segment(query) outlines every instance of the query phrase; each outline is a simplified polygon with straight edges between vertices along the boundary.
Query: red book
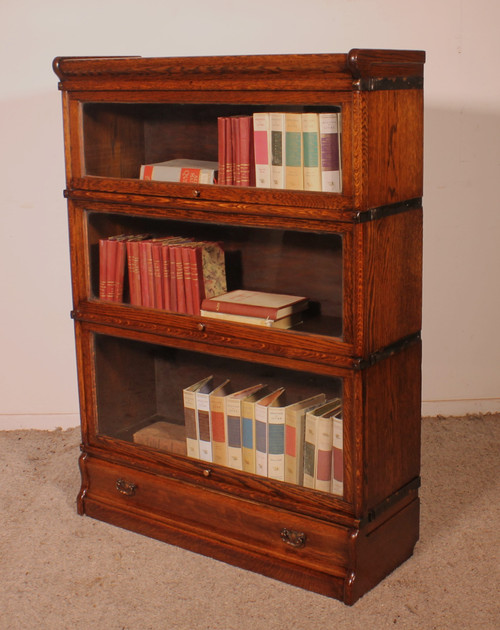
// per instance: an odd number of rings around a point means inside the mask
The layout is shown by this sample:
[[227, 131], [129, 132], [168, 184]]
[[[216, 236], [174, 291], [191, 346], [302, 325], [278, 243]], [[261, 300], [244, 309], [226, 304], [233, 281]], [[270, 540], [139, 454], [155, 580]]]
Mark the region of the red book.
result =
[[154, 291], [154, 307], [160, 309], [164, 309], [163, 281], [162, 274], [161, 244], [161, 241], [151, 242], [151, 250], [153, 269]]
[[230, 120], [231, 131], [232, 149], [233, 177], [233, 184], [237, 186], [241, 186], [241, 162], [240, 164], [241, 154], [240, 147], [241, 143], [239, 117], [231, 117]]
[[190, 252], [191, 248], [189, 244], [185, 244], [180, 247], [183, 267], [183, 272], [184, 286], [186, 305], [186, 313], [191, 314], [195, 314], [193, 288], [193, 284], [191, 274], [191, 259]]
[[116, 241], [117, 245], [116, 252], [116, 262], [114, 284], [114, 292], [113, 301], [118, 302], [123, 302], [124, 277], [125, 273], [126, 245], [124, 238], [126, 237], [121, 237]]
[[255, 164], [254, 153], [253, 130], [253, 116], [243, 116], [238, 118], [239, 142], [239, 155], [238, 159], [240, 176], [240, 186], [255, 186]]
[[126, 244], [127, 249], [128, 265], [129, 288], [130, 294], [130, 305], [140, 306], [142, 303], [141, 293], [140, 274], [139, 251], [139, 242], [135, 240], [129, 240]]
[[202, 300], [202, 310], [231, 314], [242, 315], [263, 318], [268, 318], [274, 321], [283, 317], [305, 310], [307, 307], [308, 299], [304, 297], [245, 290], [237, 290]]
[[184, 281], [184, 276], [182, 254], [182, 246], [177, 244], [172, 246], [171, 250], [173, 254], [175, 273], [176, 299], [176, 312], [182, 313], [186, 313], [186, 299]]
[[218, 160], [219, 164], [218, 179], [218, 184], [222, 185], [226, 185], [226, 148], [225, 125], [225, 121], [224, 117], [218, 117]]
[[99, 242], [99, 299], [106, 300], [107, 296], [107, 239], [100, 239]]
[[154, 290], [153, 267], [151, 248], [151, 242], [148, 240], [139, 243], [139, 261], [141, 285], [141, 292], [142, 306], [151, 308], [154, 307]]
[[232, 131], [231, 118], [227, 117], [224, 119], [225, 137], [225, 159], [226, 185], [233, 185], [235, 182], [235, 177], [233, 152]]

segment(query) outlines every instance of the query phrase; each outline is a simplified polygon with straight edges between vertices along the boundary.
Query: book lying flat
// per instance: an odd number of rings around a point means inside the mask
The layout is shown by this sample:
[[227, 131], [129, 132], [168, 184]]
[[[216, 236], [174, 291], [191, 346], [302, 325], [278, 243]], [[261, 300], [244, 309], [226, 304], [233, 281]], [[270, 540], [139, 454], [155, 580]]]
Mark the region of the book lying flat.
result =
[[264, 318], [262, 319], [278, 320], [282, 318], [306, 310], [308, 303], [308, 298], [299, 296], [244, 290], [236, 290], [212, 298], [203, 300], [201, 308], [204, 311]]
[[293, 314], [276, 320], [268, 318], [253, 317], [243, 315], [229, 314], [221, 312], [209, 311], [201, 310], [200, 313], [202, 316], [214, 319], [226, 320], [227, 321], [273, 328], [288, 329], [298, 325], [302, 323], [302, 318], [300, 313]]
[[195, 183], [211, 184], [216, 183], [217, 177], [217, 173], [219, 166], [218, 162], [184, 159], [175, 159], [162, 162], [142, 165], [140, 171], [140, 179], [147, 180]]
[[145, 445], [158, 450], [185, 455], [187, 454], [186, 443], [186, 435], [184, 426], [168, 422], [158, 421], [141, 429], [134, 433], [133, 437], [133, 441], [137, 444]]

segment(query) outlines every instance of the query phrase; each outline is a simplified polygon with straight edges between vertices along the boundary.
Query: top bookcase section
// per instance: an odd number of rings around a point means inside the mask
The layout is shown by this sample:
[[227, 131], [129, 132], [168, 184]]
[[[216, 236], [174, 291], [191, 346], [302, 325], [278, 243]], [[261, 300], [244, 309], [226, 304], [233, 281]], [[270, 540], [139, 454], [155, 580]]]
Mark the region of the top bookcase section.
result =
[[[67, 183], [69, 191], [87, 191], [145, 196], [150, 200], [168, 197], [183, 201], [186, 209], [195, 198], [198, 211], [215, 202], [220, 213], [226, 208], [234, 218], [234, 202], [238, 201], [240, 214], [308, 220], [358, 221], [366, 220], [389, 206], [394, 209], [422, 196], [422, 91], [424, 52], [353, 50], [347, 54], [332, 54], [178, 58], [55, 58], [54, 68], [65, 96], [66, 117], [70, 140], [67, 159]], [[140, 165], [175, 159], [218, 160], [218, 119], [222, 117], [251, 116], [257, 112], [340, 113], [341, 193], [315, 191], [149, 181], [139, 179]]]

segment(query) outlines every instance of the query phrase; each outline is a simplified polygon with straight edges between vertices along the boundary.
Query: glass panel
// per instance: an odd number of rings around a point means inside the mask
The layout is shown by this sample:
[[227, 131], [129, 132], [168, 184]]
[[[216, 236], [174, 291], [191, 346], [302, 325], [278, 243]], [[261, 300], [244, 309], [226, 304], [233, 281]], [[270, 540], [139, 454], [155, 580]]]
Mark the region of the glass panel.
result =
[[[268, 188], [341, 192], [341, 167], [340, 150], [341, 106], [324, 107], [265, 105], [163, 104], [105, 103], [91, 102], [82, 104], [85, 175], [118, 178], [141, 178], [141, 166], [161, 163], [173, 160], [191, 160], [218, 163], [216, 182], [227, 185], [256, 186]], [[142, 177], [162, 181], [197, 181], [194, 171], [168, 171], [157, 168], [142, 173]]]
[[[92, 297], [195, 315], [202, 313], [194, 304], [201, 306], [205, 316], [259, 325], [264, 325], [340, 337], [342, 333], [342, 236], [338, 234], [306, 232], [297, 231], [146, 219], [116, 215], [89, 213], [88, 217], [91, 266]], [[240, 318], [220, 305], [205, 307], [202, 298], [237, 291], [253, 291], [266, 294], [288, 295], [304, 299], [290, 310], [298, 311], [290, 315], [282, 310], [266, 322], [266, 317], [251, 317], [257, 313], [239, 307]], [[195, 288], [189, 261], [181, 256], [193, 250], [192, 243], [215, 243], [219, 243], [214, 254], [207, 255], [207, 259], [216, 261], [208, 271], [204, 268], [197, 272], [198, 284]], [[159, 240], [153, 242], [149, 238], [132, 242], [131, 235], [148, 235]], [[217, 274], [224, 279], [214, 284], [204, 276]], [[184, 238], [194, 239], [186, 244], [175, 241]], [[177, 298], [181, 288], [184, 293], [184, 302]], [[112, 236], [122, 235], [122, 239], [108, 240]], [[121, 255], [116, 253], [116, 247], [121, 247]], [[205, 310], [219, 307], [219, 312]], [[188, 308], [191, 295], [193, 309]], [[219, 272], [214, 272], [214, 265], [220, 267]], [[258, 298], [272, 299], [265, 295]], [[166, 241], [167, 236], [175, 238]]]
[[338, 379], [169, 348], [109, 336], [95, 335], [98, 433], [158, 450], [191, 457], [274, 479], [340, 495], [343, 491], [343, 471], [342, 382]]

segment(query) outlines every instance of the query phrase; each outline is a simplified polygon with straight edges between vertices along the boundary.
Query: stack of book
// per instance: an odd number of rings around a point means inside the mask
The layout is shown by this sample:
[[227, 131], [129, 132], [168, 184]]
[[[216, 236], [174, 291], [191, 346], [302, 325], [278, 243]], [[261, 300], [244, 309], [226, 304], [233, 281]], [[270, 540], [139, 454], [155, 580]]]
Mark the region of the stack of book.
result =
[[199, 315], [202, 300], [223, 293], [227, 290], [224, 251], [219, 243], [195, 240], [177, 236], [150, 238], [146, 235], [122, 235], [99, 240], [100, 264], [99, 298], [103, 300], [123, 302], [123, 292], [125, 269], [128, 269], [130, 304], [190, 314]]
[[[213, 376], [209, 376], [183, 389], [186, 454], [191, 457], [274, 479], [339, 495], [343, 495], [343, 436], [342, 405], [340, 397], [329, 400], [322, 393], [288, 404], [284, 387], [272, 389], [263, 384], [256, 384], [232, 393], [230, 379], [217, 383]], [[164, 450], [171, 450], [171, 437], [166, 429]], [[150, 427], [156, 438], [158, 431], [157, 423]]]
[[303, 312], [308, 308], [308, 298], [300, 296], [245, 290], [240, 289], [209, 298], [204, 299], [201, 304], [201, 315], [205, 317], [250, 324], [285, 329], [301, 324]]

